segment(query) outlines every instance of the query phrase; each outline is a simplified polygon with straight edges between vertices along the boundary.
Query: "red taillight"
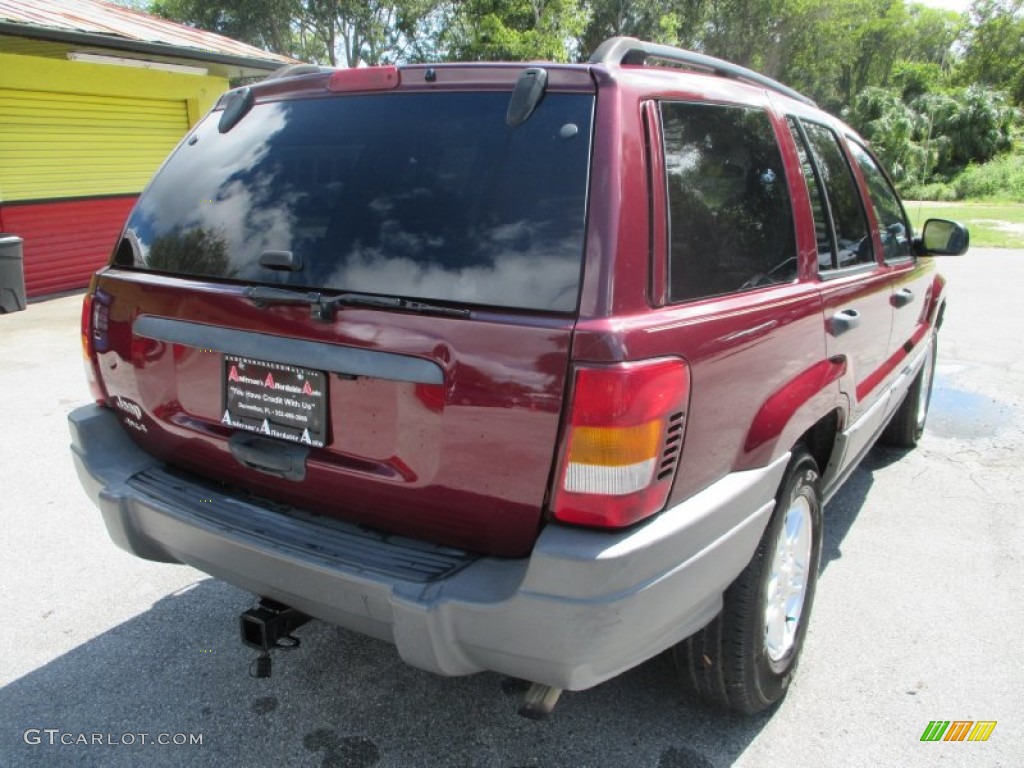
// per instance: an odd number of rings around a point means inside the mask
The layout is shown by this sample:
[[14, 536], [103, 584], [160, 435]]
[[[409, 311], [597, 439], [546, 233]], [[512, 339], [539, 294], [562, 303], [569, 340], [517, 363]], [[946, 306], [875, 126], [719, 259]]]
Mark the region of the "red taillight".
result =
[[99, 380], [95, 359], [94, 338], [94, 287], [93, 285], [83, 298], [81, 321], [81, 341], [84, 367], [87, 384], [91, 395], [98, 404], [105, 404], [106, 399], [105, 394]]
[[684, 361], [672, 358], [605, 366], [579, 366], [575, 367], [571, 408], [564, 442], [563, 459], [553, 496], [553, 514], [559, 521], [603, 527], [624, 527], [660, 511], [667, 499], [681, 448], [690, 386], [689, 369]]
[[398, 87], [401, 81], [400, 73], [396, 65], [335, 70], [330, 77], [328, 84], [328, 89], [335, 92], [352, 92], [390, 90]]

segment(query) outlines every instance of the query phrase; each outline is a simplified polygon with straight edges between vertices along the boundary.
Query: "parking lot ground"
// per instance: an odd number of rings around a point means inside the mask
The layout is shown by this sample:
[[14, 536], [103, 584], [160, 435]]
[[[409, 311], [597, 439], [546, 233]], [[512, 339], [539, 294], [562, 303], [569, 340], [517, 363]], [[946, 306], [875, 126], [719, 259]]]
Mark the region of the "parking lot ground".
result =
[[[750, 719], [719, 715], [683, 699], [667, 654], [590, 691], [566, 693], [550, 719], [538, 723], [515, 716], [517, 687], [494, 673], [447, 680], [404, 666], [391, 646], [316, 622], [299, 629], [301, 649], [276, 655], [273, 678], [256, 680], [247, 674], [254, 654], [238, 642], [238, 615], [253, 603], [250, 596], [187, 567], [141, 562], [115, 548], [77, 482], [68, 451], [66, 414], [87, 399], [79, 349], [79, 296], [33, 303], [27, 311], [0, 317], [0, 636], [0, 766], [104, 765], [473, 766], [648, 766], [658, 768], [797, 766], [1020, 766], [1024, 752], [1024, 606], [1024, 342], [1020, 290], [1024, 282], [1024, 251], [976, 249], [964, 257], [939, 260], [951, 286], [929, 429], [919, 448], [906, 454], [877, 448], [828, 507], [822, 572], [801, 668], [787, 698], [772, 712]], [[997, 721], [986, 742], [921, 742], [921, 735], [932, 720]]]

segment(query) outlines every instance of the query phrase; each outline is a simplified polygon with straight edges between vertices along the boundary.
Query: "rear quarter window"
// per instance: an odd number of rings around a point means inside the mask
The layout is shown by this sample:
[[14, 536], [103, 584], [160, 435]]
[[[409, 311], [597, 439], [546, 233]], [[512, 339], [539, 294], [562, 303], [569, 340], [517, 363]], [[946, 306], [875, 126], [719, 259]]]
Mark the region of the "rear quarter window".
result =
[[726, 294], [794, 280], [798, 274], [792, 210], [782, 158], [768, 114], [757, 108], [673, 102], [660, 104], [669, 204], [669, 300], [682, 301]]

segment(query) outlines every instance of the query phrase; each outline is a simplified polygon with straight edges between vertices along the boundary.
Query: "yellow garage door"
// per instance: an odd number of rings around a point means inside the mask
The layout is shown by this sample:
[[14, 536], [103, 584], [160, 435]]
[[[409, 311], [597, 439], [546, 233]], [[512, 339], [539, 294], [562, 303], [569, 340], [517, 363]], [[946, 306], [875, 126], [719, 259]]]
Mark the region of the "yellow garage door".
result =
[[151, 99], [57, 93], [0, 88], [0, 201], [7, 202], [129, 194], [140, 191], [189, 127], [186, 102]]

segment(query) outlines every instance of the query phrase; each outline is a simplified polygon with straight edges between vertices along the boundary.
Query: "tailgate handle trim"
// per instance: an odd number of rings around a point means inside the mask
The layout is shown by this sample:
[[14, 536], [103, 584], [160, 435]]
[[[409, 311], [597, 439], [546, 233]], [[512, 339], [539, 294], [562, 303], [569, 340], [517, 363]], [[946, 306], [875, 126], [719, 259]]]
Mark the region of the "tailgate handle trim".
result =
[[352, 376], [358, 376], [425, 384], [444, 384], [443, 369], [433, 361], [413, 356], [321, 342], [297, 340], [268, 334], [244, 331], [143, 314], [134, 321], [133, 333], [138, 336], [164, 342], [175, 343], [211, 351]]
[[310, 452], [308, 447], [296, 444], [291, 444], [240, 432], [233, 435], [228, 442], [231, 453], [240, 464], [260, 472], [293, 481], [301, 481], [305, 479], [306, 471], [306, 461]]

